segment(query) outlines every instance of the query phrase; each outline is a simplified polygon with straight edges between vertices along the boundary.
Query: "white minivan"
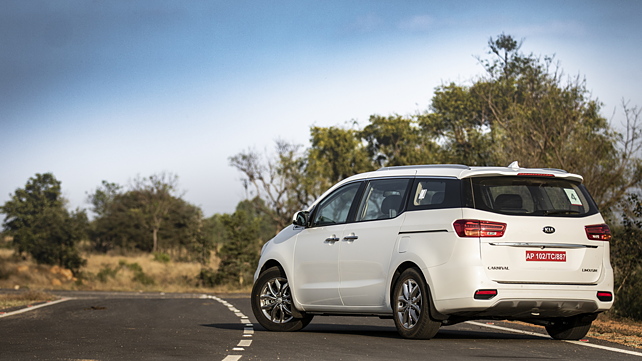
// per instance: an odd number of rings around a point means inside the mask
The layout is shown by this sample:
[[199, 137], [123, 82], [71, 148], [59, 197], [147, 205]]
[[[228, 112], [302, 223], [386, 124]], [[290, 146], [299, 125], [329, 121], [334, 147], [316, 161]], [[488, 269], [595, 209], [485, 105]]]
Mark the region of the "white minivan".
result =
[[271, 331], [294, 331], [305, 327], [315, 315], [371, 315], [393, 319], [400, 335], [406, 338], [429, 339], [436, 335], [440, 326], [476, 319], [518, 320], [545, 326], [550, 336], [556, 339], [575, 340], [584, 337], [598, 314], [609, 309], [613, 302], [613, 273], [609, 258], [610, 231], [582, 182], [582, 176], [556, 169], [522, 168], [515, 162], [507, 167], [473, 167], [461, 165], [430, 165], [391, 167], [350, 177], [333, 186], [306, 210], [296, 213], [292, 224], [264, 245], [254, 279], [252, 307], [259, 324]]

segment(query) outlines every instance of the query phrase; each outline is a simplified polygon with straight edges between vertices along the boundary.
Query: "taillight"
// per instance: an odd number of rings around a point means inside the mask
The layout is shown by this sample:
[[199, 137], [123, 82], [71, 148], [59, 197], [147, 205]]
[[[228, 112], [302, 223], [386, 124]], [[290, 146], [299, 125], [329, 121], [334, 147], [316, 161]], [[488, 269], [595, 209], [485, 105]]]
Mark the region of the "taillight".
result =
[[474, 295], [474, 299], [486, 300], [491, 299], [497, 295], [498, 291], [495, 289], [481, 289], [483, 290], [479, 290], [475, 291]]
[[505, 234], [506, 227], [506, 223], [479, 220], [456, 220], [453, 224], [455, 230], [459, 237], [501, 237]]
[[607, 241], [611, 241], [611, 232], [609, 227], [605, 224], [600, 224], [596, 225], [590, 225], [585, 227], [586, 234], [589, 240]]
[[605, 302], [609, 302], [613, 301], [613, 295], [611, 292], [605, 291], [598, 291], [597, 293], [597, 297], [600, 301]]

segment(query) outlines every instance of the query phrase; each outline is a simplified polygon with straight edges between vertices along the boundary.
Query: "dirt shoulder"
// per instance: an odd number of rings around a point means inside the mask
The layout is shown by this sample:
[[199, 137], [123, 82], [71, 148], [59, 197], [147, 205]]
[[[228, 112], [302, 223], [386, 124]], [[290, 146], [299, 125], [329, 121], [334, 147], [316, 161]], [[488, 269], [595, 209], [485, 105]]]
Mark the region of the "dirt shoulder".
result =
[[58, 298], [58, 297], [49, 293], [40, 291], [33, 291], [29, 290], [24, 292], [14, 293], [6, 293], [0, 294], [0, 312], [32, 305], [44, 302], [52, 301]]
[[615, 320], [603, 315], [601, 315], [594, 323], [589, 332], [588, 337], [591, 337], [628, 346], [642, 349], [642, 323], [634, 321], [621, 319]]

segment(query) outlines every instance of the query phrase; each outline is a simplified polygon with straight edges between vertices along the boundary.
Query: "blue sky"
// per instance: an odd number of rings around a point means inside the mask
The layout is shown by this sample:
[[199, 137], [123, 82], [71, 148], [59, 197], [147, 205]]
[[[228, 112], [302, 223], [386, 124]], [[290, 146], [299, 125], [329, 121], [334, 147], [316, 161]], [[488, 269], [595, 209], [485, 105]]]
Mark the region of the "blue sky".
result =
[[163, 172], [177, 173], [186, 201], [202, 207], [206, 216], [231, 211], [244, 196], [239, 173], [228, 165], [228, 157], [248, 149], [270, 152], [276, 138], [307, 145], [310, 126], [341, 125], [354, 119], [364, 126], [370, 115], [413, 114], [427, 110], [435, 87], [452, 81], [465, 84], [483, 72], [474, 56], [486, 56], [488, 39], [504, 32], [524, 41], [523, 52], [547, 55], [555, 54], [566, 74], [584, 76], [593, 95], [604, 103], [603, 114], [616, 124], [623, 120], [619, 108], [622, 98], [642, 107], [642, 21], [642, 2], [632, 1], [340, 1], [170, 1], [5, 0], [0, 3], [0, 205], [37, 173], [51, 172], [60, 180], [70, 208], [87, 207], [86, 196], [105, 180], [125, 185], [133, 178]]

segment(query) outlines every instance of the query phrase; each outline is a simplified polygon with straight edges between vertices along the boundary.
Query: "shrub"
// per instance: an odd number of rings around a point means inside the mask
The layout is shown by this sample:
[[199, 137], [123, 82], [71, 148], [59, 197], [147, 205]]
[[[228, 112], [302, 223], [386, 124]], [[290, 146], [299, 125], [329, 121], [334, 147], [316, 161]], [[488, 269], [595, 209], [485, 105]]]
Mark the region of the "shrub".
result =
[[197, 282], [199, 286], [208, 287], [212, 287], [216, 285], [217, 283], [217, 272], [213, 270], [210, 268], [201, 268], [201, 269], [197, 277]]
[[104, 265], [102, 269], [97, 273], [97, 277], [100, 282], [105, 283], [107, 282], [109, 278], [115, 278], [120, 268], [120, 267], [112, 269], [109, 265]]
[[160, 252], [157, 252], [153, 254], [153, 260], [164, 264], [168, 264], [171, 260], [171, 258], [169, 254]]

